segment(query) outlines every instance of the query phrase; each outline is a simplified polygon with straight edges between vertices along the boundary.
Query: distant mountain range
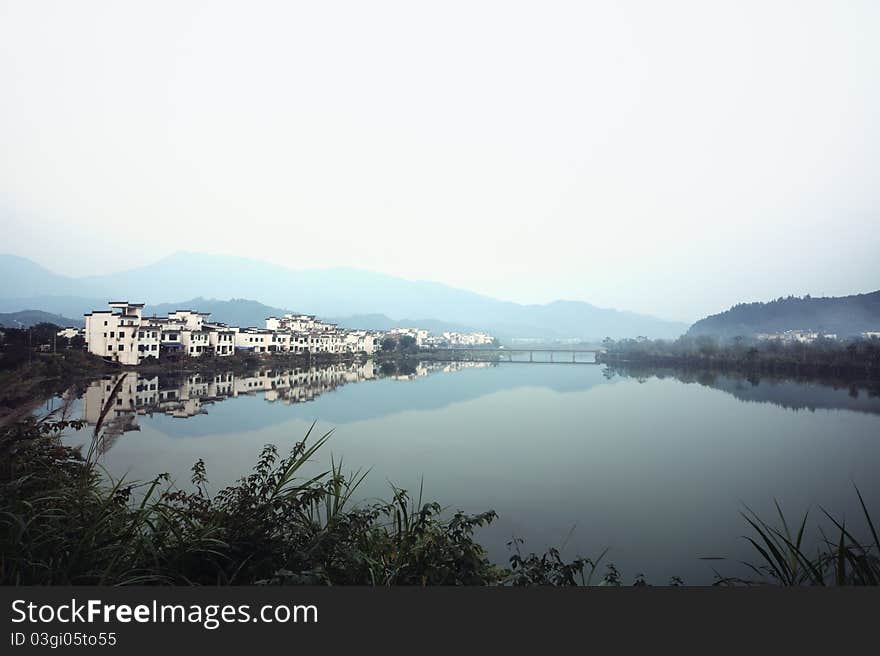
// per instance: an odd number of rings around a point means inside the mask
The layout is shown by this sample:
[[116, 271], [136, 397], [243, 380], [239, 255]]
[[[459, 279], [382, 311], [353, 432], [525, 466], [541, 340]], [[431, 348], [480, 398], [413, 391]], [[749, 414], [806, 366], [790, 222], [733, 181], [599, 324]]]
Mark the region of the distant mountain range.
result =
[[[215, 313], [215, 319], [241, 325], [262, 325], [262, 302], [275, 314], [282, 308], [329, 318], [336, 317], [344, 325], [368, 318], [376, 328], [387, 322], [443, 326], [485, 330], [504, 339], [518, 338], [599, 340], [607, 336], [619, 338], [643, 335], [654, 338], [674, 338], [686, 331], [688, 325], [629, 312], [600, 308], [584, 302], [558, 301], [543, 305], [525, 305], [508, 302], [433, 282], [407, 280], [383, 274], [345, 268], [296, 270], [252, 259], [194, 253], [177, 253], [150, 265], [113, 274], [76, 278], [58, 275], [25, 258], [0, 254], [0, 311], [35, 309], [77, 316], [88, 310], [103, 307], [109, 299], [151, 303], [148, 310], [191, 305], [195, 302], [217, 304], [212, 299], [236, 299]], [[247, 310], [240, 299], [259, 299], [260, 303]]]
[[211, 313], [210, 320], [226, 323], [230, 325], [244, 327], [263, 327], [266, 318], [272, 316], [279, 317], [290, 310], [268, 306], [254, 300], [242, 299], [231, 299], [227, 301], [199, 297], [182, 302], [153, 305], [147, 304], [144, 308], [144, 316], [163, 316], [178, 310], [190, 310]]
[[476, 330], [473, 326], [451, 323], [433, 319], [408, 319], [394, 320], [382, 314], [368, 314], [366, 315], [354, 315], [346, 317], [335, 317], [328, 320], [344, 328], [358, 328], [370, 330], [385, 331], [398, 327], [420, 327], [438, 335], [444, 332], [470, 332]]
[[760, 302], [739, 304], [724, 312], [707, 317], [695, 323], [688, 331], [690, 336], [711, 335], [728, 338], [738, 336], [752, 336], [758, 333], [774, 333], [789, 330], [805, 329], [837, 334], [842, 337], [856, 335], [863, 332], [880, 330], [880, 291], [870, 293], [839, 297], [790, 297], [764, 303]]
[[22, 311], [9, 313], [0, 313], [0, 327], [15, 328], [28, 328], [40, 323], [51, 323], [63, 327], [83, 327], [84, 321], [81, 317], [77, 319], [66, 317], [59, 315], [37, 310], [26, 310]]
[[[255, 326], [262, 327], [266, 318], [270, 316], [279, 317], [294, 310], [273, 307], [253, 300], [241, 299], [233, 299], [226, 301], [199, 297], [178, 303], [170, 303], [155, 305], [146, 305], [144, 309], [146, 315], [155, 315], [162, 316], [179, 309], [187, 309], [211, 313], [211, 319], [237, 326]], [[436, 333], [447, 331], [471, 331], [471, 327], [429, 319], [411, 319], [394, 320], [383, 314], [369, 314], [344, 317], [319, 317], [345, 328], [355, 328], [386, 331], [392, 328], [418, 326]]]

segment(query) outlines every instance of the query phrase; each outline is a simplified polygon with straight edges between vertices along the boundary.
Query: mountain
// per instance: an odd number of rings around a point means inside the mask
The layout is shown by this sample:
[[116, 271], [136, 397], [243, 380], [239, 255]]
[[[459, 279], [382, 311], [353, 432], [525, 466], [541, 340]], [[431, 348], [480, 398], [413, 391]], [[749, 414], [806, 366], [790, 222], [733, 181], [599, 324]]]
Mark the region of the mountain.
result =
[[0, 255], [0, 296], [29, 297], [43, 295], [56, 295], [60, 296], [75, 295], [80, 288], [80, 284], [76, 279], [53, 273], [32, 261], [22, 257], [11, 255]]
[[25, 328], [33, 326], [40, 323], [52, 323], [61, 327], [83, 327], [84, 321], [82, 318], [76, 319], [66, 317], [59, 315], [37, 310], [24, 310], [22, 311], [7, 313], [0, 313], [0, 326], [11, 328]]
[[[2, 296], [2, 290], [0, 293], [0, 312], [16, 312], [26, 308], [37, 308], [48, 313], [70, 317], [79, 317], [78, 321], [82, 321], [82, 315], [94, 309], [104, 308], [109, 300], [105, 297], [90, 298], [77, 296], [44, 295], [20, 297], [15, 296], [6, 298]], [[0, 281], [0, 291], [3, 284]]]
[[[69, 296], [85, 299], [104, 299], [96, 307], [101, 307], [110, 299], [179, 304], [180, 298], [256, 298], [274, 308], [286, 308], [323, 317], [349, 317], [353, 315], [383, 314], [395, 321], [415, 317], [486, 330], [502, 338], [579, 339], [600, 339], [604, 337], [676, 337], [687, 329], [686, 324], [660, 320], [653, 317], [615, 310], [599, 308], [583, 302], [559, 301], [545, 305], [524, 305], [500, 300], [433, 282], [407, 280], [384, 274], [345, 268], [296, 270], [252, 259], [194, 253], [177, 253], [150, 265], [107, 275], [76, 278], [58, 276], [25, 259], [11, 256], [0, 256], [0, 270], [5, 273], [0, 284], [0, 306], [9, 307], [9, 302], [30, 303], [13, 308], [34, 307], [30, 302], [35, 297], [53, 300], [52, 311]], [[31, 276], [26, 286], [16, 283], [22, 276]]]
[[227, 301], [199, 297], [187, 301], [154, 305], [145, 305], [144, 312], [146, 316], [155, 315], [162, 316], [174, 311], [183, 309], [211, 313], [210, 320], [229, 324], [233, 326], [248, 327], [264, 327], [266, 318], [272, 316], [279, 317], [292, 311], [265, 305], [255, 300], [241, 299], [231, 299]]
[[366, 314], [332, 318], [327, 320], [344, 328], [357, 328], [370, 330], [385, 331], [398, 327], [417, 327], [425, 329], [433, 333], [438, 334], [445, 332], [473, 332], [475, 328], [468, 326], [431, 319], [407, 319], [395, 320], [383, 314]]
[[807, 329], [847, 336], [857, 335], [862, 332], [880, 330], [880, 291], [870, 293], [839, 297], [790, 297], [764, 303], [760, 302], [739, 304], [724, 312], [707, 317], [695, 323], [688, 331], [690, 336], [711, 335], [721, 337], [750, 336], [764, 332], [770, 333], [788, 330]]

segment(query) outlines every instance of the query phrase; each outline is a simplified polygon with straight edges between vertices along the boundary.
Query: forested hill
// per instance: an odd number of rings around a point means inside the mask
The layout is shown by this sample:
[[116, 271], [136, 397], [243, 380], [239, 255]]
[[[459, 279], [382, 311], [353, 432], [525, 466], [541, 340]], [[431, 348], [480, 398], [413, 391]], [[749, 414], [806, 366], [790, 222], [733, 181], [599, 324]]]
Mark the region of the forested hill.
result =
[[837, 334], [842, 337], [855, 335], [868, 331], [880, 331], [880, 291], [842, 297], [790, 297], [764, 303], [760, 302], [739, 304], [724, 312], [707, 317], [693, 324], [687, 334], [691, 336], [712, 335], [721, 337], [750, 336], [764, 332], [773, 333], [787, 330], [808, 329]]
[[49, 323], [57, 325], [61, 327], [83, 327], [84, 323], [83, 318], [71, 318], [60, 315], [37, 310], [23, 310], [23, 311], [8, 313], [0, 313], [0, 327], [17, 328], [28, 328], [41, 323]]

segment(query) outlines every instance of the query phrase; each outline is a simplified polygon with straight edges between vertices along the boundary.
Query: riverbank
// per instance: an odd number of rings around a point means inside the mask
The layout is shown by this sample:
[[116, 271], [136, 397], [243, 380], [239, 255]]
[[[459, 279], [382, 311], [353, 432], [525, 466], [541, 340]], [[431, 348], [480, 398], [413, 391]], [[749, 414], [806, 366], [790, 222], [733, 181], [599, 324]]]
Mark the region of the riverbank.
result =
[[676, 368], [682, 370], [700, 370], [747, 374], [754, 373], [797, 378], [827, 377], [842, 381], [880, 381], [880, 340], [860, 340], [840, 341], [822, 340], [812, 343], [782, 343], [775, 341], [753, 341], [737, 340], [722, 342], [709, 338], [696, 338], [682, 337], [675, 341], [626, 340], [616, 341], [608, 340], [604, 345], [605, 351], [597, 355], [597, 361], [606, 365], [632, 367]]

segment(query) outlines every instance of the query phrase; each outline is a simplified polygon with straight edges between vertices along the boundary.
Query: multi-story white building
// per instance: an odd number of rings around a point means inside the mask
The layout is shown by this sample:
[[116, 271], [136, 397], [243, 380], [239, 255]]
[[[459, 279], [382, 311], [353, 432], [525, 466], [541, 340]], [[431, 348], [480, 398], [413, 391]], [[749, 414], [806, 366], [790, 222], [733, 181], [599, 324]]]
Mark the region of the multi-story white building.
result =
[[363, 330], [351, 330], [344, 333], [345, 347], [346, 351], [362, 352], [371, 355], [377, 350], [377, 340], [373, 334]]
[[[154, 329], [141, 330], [143, 304], [135, 304], [123, 301], [109, 303], [110, 310], [90, 312], [85, 315], [85, 338], [89, 352], [128, 365], [138, 365], [149, 353], [158, 356], [158, 331]], [[145, 347], [151, 347], [148, 351]]]
[[235, 336], [237, 329], [229, 327], [224, 324], [205, 324], [206, 329], [208, 330], [209, 346], [214, 355], [222, 357], [227, 357], [233, 355], [235, 348]]
[[199, 357], [207, 353], [210, 345], [209, 338], [209, 332], [201, 329], [184, 329], [180, 331], [182, 349], [184, 354], [190, 357]]
[[186, 310], [178, 310], [169, 314], [167, 318], [170, 323], [180, 324], [185, 328], [192, 331], [198, 331], [203, 329], [205, 320], [211, 314]]
[[266, 353], [270, 344], [270, 336], [275, 333], [270, 330], [249, 327], [238, 330], [235, 334], [234, 339], [235, 349], [241, 351], [252, 351], [255, 353]]

